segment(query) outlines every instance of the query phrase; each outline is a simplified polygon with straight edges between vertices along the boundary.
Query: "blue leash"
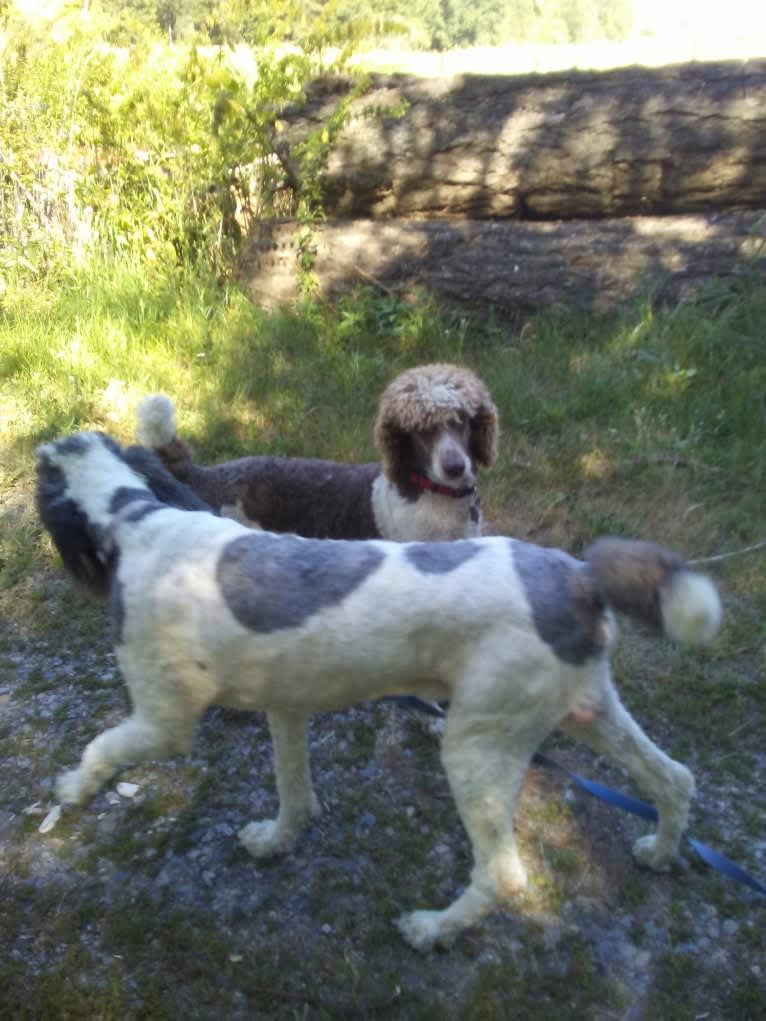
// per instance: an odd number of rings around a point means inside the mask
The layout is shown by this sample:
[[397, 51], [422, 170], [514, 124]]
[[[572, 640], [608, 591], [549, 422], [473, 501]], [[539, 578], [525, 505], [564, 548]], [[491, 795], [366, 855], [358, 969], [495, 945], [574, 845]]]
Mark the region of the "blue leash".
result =
[[[586, 792], [629, 813], [653, 822], [658, 820], [658, 810], [651, 804], [631, 797], [597, 782], [588, 780], [540, 752], [536, 752], [532, 760], [534, 764], [557, 770], [564, 773]], [[725, 856], [685, 834], [685, 839], [701, 859], [713, 869], [761, 894], [766, 896], [766, 887]], [[403, 706], [443, 719], [447, 715], [439, 703], [431, 703], [414, 696], [399, 696], [384, 701], [394, 701]]]

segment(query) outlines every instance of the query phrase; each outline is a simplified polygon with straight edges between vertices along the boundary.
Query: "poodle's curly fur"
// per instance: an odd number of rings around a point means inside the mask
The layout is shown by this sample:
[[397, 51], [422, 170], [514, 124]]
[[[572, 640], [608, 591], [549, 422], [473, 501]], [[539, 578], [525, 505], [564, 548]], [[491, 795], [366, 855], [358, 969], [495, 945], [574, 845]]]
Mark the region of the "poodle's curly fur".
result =
[[159, 394], [149, 396], [138, 405], [138, 441], [156, 451], [169, 471], [220, 513], [254, 527], [321, 538], [382, 538], [396, 541], [465, 539], [481, 534], [482, 517], [476, 484], [477, 466], [491, 469], [497, 456], [498, 412], [485, 385], [466, 367], [448, 364], [431, 364], [407, 370], [392, 381], [381, 396], [374, 436], [381, 463], [351, 464], [316, 459], [252, 456], [205, 468], [195, 464], [190, 447], [176, 434], [175, 407], [169, 397]]
[[466, 368], [446, 363], [437, 363], [407, 370], [391, 382], [382, 394], [375, 430], [375, 442], [382, 459], [383, 469], [387, 477], [395, 483], [406, 483], [411, 466], [411, 436], [443, 428], [462, 413], [469, 419], [469, 452], [475, 463], [485, 468], [492, 468], [496, 462], [498, 435], [498, 412], [485, 384]]

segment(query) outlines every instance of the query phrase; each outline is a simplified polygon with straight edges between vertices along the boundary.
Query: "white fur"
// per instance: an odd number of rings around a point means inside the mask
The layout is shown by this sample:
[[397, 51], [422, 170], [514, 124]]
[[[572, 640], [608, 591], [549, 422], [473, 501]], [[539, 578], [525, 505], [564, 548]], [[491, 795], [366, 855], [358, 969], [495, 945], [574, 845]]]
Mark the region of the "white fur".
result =
[[[408, 694], [450, 700], [441, 755], [475, 858], [469, 886], [447, 909], [407, 913], [397, 923], [408, 943], [421, 950], [447, 944], [499, 904], [509, 904], [526, 879], [512, 824], [518, 791], [531, 756], [549, 731], [559, 726], [627, 768], [660, 809], [657, 833], [639, 840], [633, 851], [641, 864], [664, 869], [677, 852], [694, 786], [691, 772], [656, 748], [623, 706], [612, 682], [607, 647], [595, 652], [579, 666], [562, 661], [539, 635], [511, 541], [501, 537], [472, 540], [473, 556], [446, 571], [425, 571], [412, 563], [413, 554], [441, 549], [375, 541], [366, 546], [381, 551], [381, 563], [337, 604], [313, 612], [302, 623], [265, 633], [246, 628], [230, 609], [216, 578], [222, 550], [233, 540], [252, 533], [238, 523], [205, 513], [164, 508], [140, 517], [129, 503], [110, 521], [112, 536], [119, 549], [118, 588], [124, 610], [117, 656], [134, 708], [130, 718], [99, 735], [87, 746], [79, 766], [58, 780], [61, 801], [84, 802], [123, 764], [189, 750], [197, 721], [210, 704], [266, 711], [274, 744], [279, 806], [278, 818], [249, 823], [239, 836], [255, 858], [288, 851], [319, 806], [311, 784], [306, 738], [307, 715], [386, 696]], [[142, 487], [144, 482], [90, 434], [83, 434], [91, 445], [88, 454], [57, 454], [54, 445], [42, 449], [64, 469], [70, 493], [90, 517], [103, 523], [112, 494], [118, 486]], [[299, 539], [308, 563], [328, 549], [327, 543]], [[685, 604], [699, 598], [686, 586]]]
[[394, 537], [401, 542], [472, 538], [481, 535], [481, 518], [475, 521], [471, 517], [470, 508], [476, 501], [475, 494], [454, 498], [428, 492], [421, 493], [415, 505], [404, 497], [397, 486], [381, 473], [376, 479], [372, 488], [372, 505], [376, 523], [382, 535]]
[[721, 604], [715, 587], [708, 577], [687, 571], [683, 571], [676, 574], [667, 589], [661, 591], [660, 599], [664, 625], [669, 636], [677, 641], [692, 644], [705, 644], [711, 641], [719, 629], [721, 621]]
[[176, 416], [174, 403], [167, 395], [159, 393], [143, 398], [139, 405], [138, 412], [138, 422], [136, 434], [139, 443], [152, 448], [159, 448], [171, 443], [176, 434]]

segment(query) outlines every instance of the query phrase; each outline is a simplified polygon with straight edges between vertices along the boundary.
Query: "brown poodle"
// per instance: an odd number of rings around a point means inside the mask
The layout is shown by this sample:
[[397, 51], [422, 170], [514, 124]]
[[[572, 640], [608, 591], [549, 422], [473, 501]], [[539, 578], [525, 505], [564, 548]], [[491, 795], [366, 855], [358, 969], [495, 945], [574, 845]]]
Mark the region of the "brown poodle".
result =
[[374, 436], [382, 463], [352, 464], [317, 459], [252, 456], [209, 467], [195, 465], [190, 447], [176, 435], [175, 408], [169, 397], [159, 394], [145, 398], [138, 407], [138, 442], [154, 449], [170, 472], [219, 513], [267, 531], [296, 533], [306, 537], [359, 539], [378, 538], [400, 541], [459, 539], [480, 535], [482, 521], [477, 485], [477, 466], [489, 468], [496, 462], [498, 413], [485, 385], [468, 369], [449, 364], [434, 364], [409, 369], [394, 379], [382, 394]]

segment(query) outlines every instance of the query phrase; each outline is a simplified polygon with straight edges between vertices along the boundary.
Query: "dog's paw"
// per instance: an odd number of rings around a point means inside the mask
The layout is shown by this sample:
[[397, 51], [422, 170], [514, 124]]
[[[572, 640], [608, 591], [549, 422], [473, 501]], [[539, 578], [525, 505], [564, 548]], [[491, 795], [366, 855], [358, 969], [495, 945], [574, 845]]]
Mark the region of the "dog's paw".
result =
[[73, 769], [59, 776], [56, 782], [55, 789], [57, 799], [62, 805], [69, 804], [77, 805], [83, 802], [88, 797], [88, 792], [84, 787], [81, 769]]
[[403, 914], [395, 923], [407, 943], [418, 951], [425, 952], [432, 950], [436, 946], [449, 946], [454, 935], [449, 939], [442, 931], [442, 920], [443, 912], [437, 911], [421, 910]]
[[238, 835], [241, 842], [252, 856], [256, 858], [265, 858], [284, 853], [290, 850], [295, 842], [296, 836], [295, 832], [286, 830], [280, 826], [278, 820], [264, 820], [250, 823], [241, 830]]
[[676, 858], [676, 854], [671, 851], [658, 847], [656, 834], [652, 834], [639, 838], [633, 845], [632, 852], [635, 860], [639, 865], [657, 871], [667, 871]]

